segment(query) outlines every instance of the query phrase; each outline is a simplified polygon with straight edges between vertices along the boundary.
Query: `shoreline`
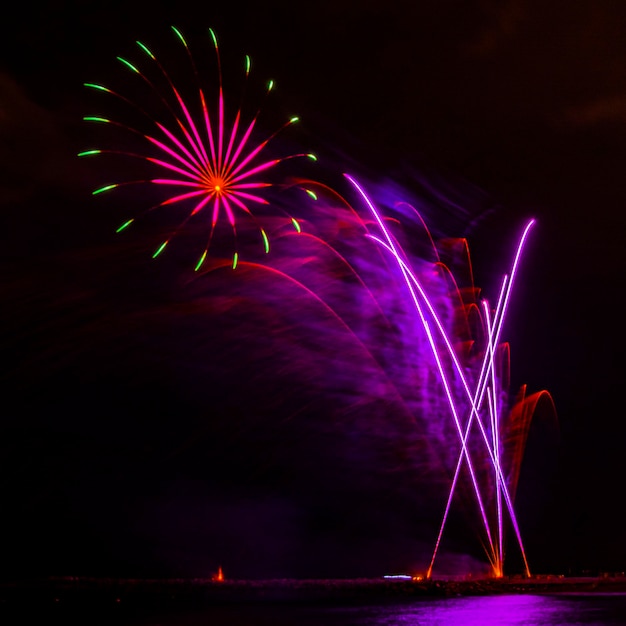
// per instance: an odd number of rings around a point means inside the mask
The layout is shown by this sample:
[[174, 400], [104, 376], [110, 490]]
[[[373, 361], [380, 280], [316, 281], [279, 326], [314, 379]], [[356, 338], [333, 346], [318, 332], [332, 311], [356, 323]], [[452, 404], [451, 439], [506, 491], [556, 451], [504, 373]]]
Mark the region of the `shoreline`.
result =
[[103, 609], [164, 610], [181, 610], [222, 606], [265, 604], [344, 604], [348, 605], [408, 602], [422, 599], [477, 595], [522, 594], [626, 594], [626, 576], [578, 577], [537, 576], [532, 578], [474, 579], [455, 580], [449, 579], [433, 579], [424, 581], [376, 579], [228, 580], [219, 582], [209, 579], [129, 579], [74, 577], [60, 577], [0, 583], [0, 608], [18, 607], [27, 608], [75, 608], [98, 607]]

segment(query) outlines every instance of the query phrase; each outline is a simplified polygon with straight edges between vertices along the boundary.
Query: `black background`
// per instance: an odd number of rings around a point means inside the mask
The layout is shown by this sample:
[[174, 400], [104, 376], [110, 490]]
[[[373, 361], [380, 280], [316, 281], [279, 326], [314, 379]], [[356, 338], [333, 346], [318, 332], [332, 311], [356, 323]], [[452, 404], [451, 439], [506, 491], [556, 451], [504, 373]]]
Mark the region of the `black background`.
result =
[[[82, 85], [89, 81], [114, 85], [126, 75], [114, 57], [134, 54], [136, 38], [165, 53], [177, 43], [168, 26], [175, 25], [211, 56], [208, 27], [218, 34], [225, 74], [250, 53], [254, 76], [277, 81], [269, 109], [282, 119], [297, 113], [302, 121], [291, 137], [327, 160], [338, 175], [350, 170], [377, 184], [395, 184], [412, 194], [430, 187], [461, 207], [444, 226], [469, 240], [477, 283], [493, 294], [511, 244], [528, 218], [537, 218], [505, 333], [511, 344], [513, 386], [551, 392], [558, 413], [559, 436], [548, 428], [529, 441], [519, 500], [531, 569], [546, 572], [623, 571], [626, 560], [626, 538], [622, 516], [623, 454], [623, 308], [626, 115], [626, 8], [607, 0], [584, 1], [358, 2], [336, 0], [301, 4], [270, 0], [262, 3], [126, 2], [60, 2], [13, 6], [0, 42], [0, 206], [1, 210], [3, 402], [0, 437], [3, 574], [167, 575], [208, 576], [221, 565], [234, 577], [378, 575], [386, 570], [423, 568], [432, 545], [432, 530], [420, 527], [419, 499], [406, 484], [391, 490], [342, 451], [342, 438], [310, 423], [282, 432], [271, 418], [277, 405], [290, 416], [305, 406], [307, 418], [331, 410], [295, 374], [253, 392], [254, 372], [273, 365], [245, 361], [256, 313], [207, 330], [196, 297], [182, 297], [178, 267], [151, 263], [139, 237], [122, 244], [111, 234], [119, 222], [89, 192], [104, 183], [101, 169], [74, 156], [92, 142], [82, 119], [97, 101]], [[453, 552], [461, 570], [482, 559], [480, 551], [463, 558], [463, 542]], [[260, 355], [267, 347], [259, 336], [252, 340]]]

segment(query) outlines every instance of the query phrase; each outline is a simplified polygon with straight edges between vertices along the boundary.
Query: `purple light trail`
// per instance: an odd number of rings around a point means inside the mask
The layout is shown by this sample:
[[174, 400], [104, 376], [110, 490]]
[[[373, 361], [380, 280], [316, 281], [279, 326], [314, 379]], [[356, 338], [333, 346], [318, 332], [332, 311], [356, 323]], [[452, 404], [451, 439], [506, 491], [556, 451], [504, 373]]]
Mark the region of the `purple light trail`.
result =
[[[496, 310], [491, 320], [489, 303], [483, 299], [482, 304], [487, 332], [487, 344], [479, 376], [475, 382], [475, 391], [471, 393], [470, 384], [444, 327], [417, 276], [404, 260], [406, 256], [394, 241], [379, 212], [360, 184], [351, 176], [346, 173], [346, 177], [358, 192], [372, 214], [383, 235], [384, 241], [374, 235], [368, 235], [391, 254], [399, 267], [428, 339], [460, 441], [461, 448], [439, 532], [427, 574], [430, 579], [446, 523], [463, 460], [467, 463], [488, 543], [486, 550], [495, 577], [502, 577], [504, 572], [503, 521], [501, 499], [504, 498], [524, 562], [526, 576], [531, 575], [511, 497], [501, 468], [500, 423], [501, 406], [497, 403], [502, 391], [496, 374], [495, 355], [524, 244], [534, 221], [530, 220], [525, 227], [516, 249], [510, 276], [504, 276]], [[471, 455], [467, 443], [474, 417], [479, 428], [495, 474], [496, 494], [496, 521], [489, 521], [483, 502], [483, 494], [475, 473]], [[462, 406], [452, 392], [451, 378], [456, 372], [471, 406], [463, 429], [459, 417]], [[422, 305], [426, 308], [439, 333], [454, 367], [454, 373], [447, 372], [428, 319]], [[488, 434], [491, 430], [491, 441]], [[486, 394], [487, 402], [483, 402]]]

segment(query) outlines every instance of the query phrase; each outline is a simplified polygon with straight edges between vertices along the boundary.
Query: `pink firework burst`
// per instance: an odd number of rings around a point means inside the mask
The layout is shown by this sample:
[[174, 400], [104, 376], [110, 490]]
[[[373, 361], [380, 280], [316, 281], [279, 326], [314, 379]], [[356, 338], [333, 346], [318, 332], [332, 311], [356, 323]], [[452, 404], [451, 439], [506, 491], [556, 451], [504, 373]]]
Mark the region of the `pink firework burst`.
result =
[[[298, 121], [297, 117], [291, 118], [270, 135], [259, 141], [252, 139], [260, 110], [244, 123], [241, 103], [231, 121], [227, 120], [219, 49], [215, 33], [209, 29], [216, 55], [218, 77], [216, 101], [212, 109], [202, 84], [200, 74], [185, 38], [176, 27], [171, 28], [185, 49], [196, 80], [194, 103], [187, 102], [163, 65], [145, 44], [137, 41], [138, 47], [148, 58], [164, 88], [160, 89], [155, 81], [126, 58], [117, 57], [122, 64], [146, 84], [168, 115], [169, 126], [120, 93], [97, 83], [85, 83], [86, 87], [115, 96], [149, 122], [153, 130], [146, 133], [128, 124], [100, 116], [85, 116], [85, 121], [116, 126], [140, 137], [142, 147], [139, 151], [91, 149], [80, 153], [81, 157], [99, 154], [119, 154], [143, 160], [151, 169], [147, 178], [104, 185], [92, 192], [96, 195], [123, 186], [140, 183], [154, 184], [171, 191], [164, 199], [146, 209], [145, 213], [161, 207], [178, 206], [184, 211], [184, 217], [153, 253], [153, 259], [161, 254], [173, 237], [195, 216], [203, 214], [209, 226], [209, 234], [205, 247], [195, 266], [196, 272], [202, 266], [207, 256], [216, 227], [221, 221], [226, 221], [232, 230], [235, 245], [233, 268], [237, 266], [237, 224], [239, 216], [246, 216], [254, 221], [265, 251], [270, 252], [267, 231], [258, 223], [252, 207], [269, 204], [262, 191], [273, 184], [266, 177], [269, 171], [283, 161], [297, 157], [316, 158], [311, 154], [292, 154], [281, 158], [263, 159], [262, 152], [270, 141], [282, 130]], [[245, 56], [245, 83], [250, 73], [250, 58]], [[132, 218], [122, 223], [117, 232], [123, 231], [136, 220]], [[272, 90], [274, 82], [268, 81], [266, 94]], [[299, 231], [299, 223], [291, 217], [294, 228]]]

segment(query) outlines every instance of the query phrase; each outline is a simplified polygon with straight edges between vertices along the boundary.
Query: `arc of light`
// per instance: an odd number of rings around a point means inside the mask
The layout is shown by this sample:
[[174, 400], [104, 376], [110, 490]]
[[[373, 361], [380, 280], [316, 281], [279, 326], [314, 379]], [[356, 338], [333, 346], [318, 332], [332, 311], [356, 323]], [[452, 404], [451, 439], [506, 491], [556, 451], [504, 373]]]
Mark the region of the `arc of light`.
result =
[[[434, 255], [438, 262], [440, 262], [440, 256], [432, 236], [420, 212], [408, 202], [402, 201], [396, 204], [396, 206], [405, 206], [409, 208], [417, 218], [421, 224], [422, 228], [426, 234], [430, 243], [431, 249]], [[471, 271], [471, 265], [470, 267], [470, 273]]]
[[339, 259], [341, 264], [348, 268], [351, 275], [367, 293], [379, 314], [389, 326], [389, 321], [380, 304], [366, 283], [356, 270], [350, 263], [345, 256], [340, 253], [337, 249], [320, 237], [311, 233], [295, 233], [291, 231], [280, 236], [287, 237], [297, 236], [311, 239], [317, 244], [330, 251], [332, 255]]
[[[531, 576], [522, 539], [510, 494], [500, 465], [494, 458], [486, 437], [482, 423], [479, 417], [477, 408], [480, 404], [485, 390], [487, 377], [485, 371], [487, 360], [487, 352], [483, 361], [477, 389], [477, 396], [472, 403], [472, 411], [469, 417], [465, 437], [467, 438], [473, 417], [475, 414], [479, 425], [502, 489], [523, 559], [527, 576]], [[498, 343], [514, 280], [517, 273], [522, 251], [529, 232], [536, 220], [532, 219], [527, 224], [523, 232], [517, 247], [511, 272], [510, 279], [506, 276], [504, 277], [490, 335], [488, 335], [488, 343], [491, 350]], [[461, 450], [457, 464], [455, 476], [459, 473], [463, 454]], [[445, 522], [445, 516], [441, 531], [442, 533]], [[448, 500], [451, 501], [452, 489]], [[434, 561], [434, 554], [431, 566]]]
[[[439, 371], [445, 394], [449, 404], [461, 443], [462, 451], [466, 459], [474, 487], [486, 532], [492, 551], [494, 548], [490, 530], [473, 466], [459, 420], [456, 407], [448, 382], [447, 377], [440, 359], [428, 322], [425, 317], [412, 285], [412, 281], [408, 280], [406, 266], [402, 263], [398, 263], [425, 331], [435, 360]], [[395, 257], [399, 259], [399, 254], [390, 235], [372, 202], [354, 178], [347, 174], [344, 174], [360, 194], [370, 209], [383, 233]]]
[[[368, 235], [368, 237], [374, 240], [395, 256], [397, 262], [406, 270], [407, 275], [418, 290], [426, 305], [439, 331], [463, 385], [471, 405], [472, 409], [471, 417], [475, 416], [479, 418], [479, 407], [482, 400], [482, 393], [478, 396], [476, 390], [473, 397], [468, 385], [467, 380], [445, 330], [439, 319], [437, 314], [421, 284], [410, 268], [404, 260], [400, 258], [397, 254], [390, 246], [375, 235]], [[484, 381], [485, 373], [488, 361], [485, 354], [479, 379], [479, 384], [476, 389], [482, 388], [484, 393], [484, 384], [480, 381]], [[483, 429], [483, 435], [487, 447], [489, 447], [488, 439], [486, 434]], [[469, 420], [466, 429], [466, 438], [470, 425]], [[482, 422], [478, 419], [482, 429]]]
[[[492, 336], [489, 340], [490, 350], [498, 344], [513, 285], [517, 274], [522, 252], [530, 229], [536, 221], [532, 218], [525, 227], [518, 243], [509, 279], [504, 277], [501, 294], [496, 311], [492, 328]], [[492, 462], [497, 473], [502, 490], [524, 562], [526, 575], [530, 577], [530, 571], [519, 527], [510, 495], [500, 464], [495, 462], [492, 455]], [[486, 383], [486, 375], [483, 381], [483, 394]], [[468, 421], [468, 427], [474, 413], [473, 412]], [[487, 354], [483, 363], [483, 370], [485, 365]], [[480, 425], [482, 430], [482, 422], [478, 419]], [[475, 404], [471, 409], [475, 412]]]
[[[518, 267], [523, 249], [530, 229], [536, 221], [532, 218], [527, 224], [523, 232], [518, 244], [511, 271], [510, 279], [507, 284], [506, 291], [506, 296], [504, 299], [499, 318], [497, 322], [497, 329], [495, 339], [491, 342], [492, 348], [498, 343], [502, 328], [505, 315], [509, 304], [512, 287], [518, 271]], [[517, 519], [506, 483], [499, 463], [496, 467], [500, 477], [500, 483], [503, 488], [503, 492], [523, 558], [527, 576], [530, 576], [530, 572]]]
[[[409, 418], [414, 419], [414, 417], [407, 408], [403, 397], [398, 390], [395, 384], [388, 374], [367, 346], [344, 319], [322, 298], [310, 288], [300, 281], [283, 271], [268, 265], [248, 261], [244, 261], [239, 264], [266, 271], [288, 281], [301, 289], [323, 308], [330, 316], [334, 320], [351, 336], [353, 340], [364, 352], [375, 366], [377, 370], [384, 378], [387, 385], [394, 393], [399, 404], [404, 407]], [[219, 268], [229, 267], [228, 263], [224, 263], [205, 272], [217, 271]], [[196, 275], [193, 280], [199, 278], [204, 274]]]
[[[495, 458], [477, 408], [482, 404], [484, 395], [487, 388], [489, 365], [489, 352], [486, 350], [474, 397], [470, 398], [472, 410], [468, 419], [464, 436], [466, 441], [469, 435], [472, 421], [475, 416], [497, 477], [496, 489], [501, 487], [507, 501], [510, 515], [515, 528], [517, 526], [515, 514], [508, 493], [508, 487], [504, 479], [499, 462]], [[455, 473], [441, 525], [438, 540], [435, 547], [429, 571], [430, 573], [435, 560], [439, 544], [447, 519], [458, 475], [460, 471], [463, 456], [461, 452], [457, 461]], [[505, 288], [509, 278], [505, 275], [500, 293], [498, 304], [499, 308], [504, 300]], [[493, 347], [494, 337], [492, 326], [490, 335], [488, 330], [488, 345]], [[525, 560], [523, 545], [521, 541], [521, 535], [517, 534], [520, 547]], [[462, 380], [465, 380], [461, 372]], [[497, 556], [495, 562], [499, 562]]]
[[[502, 504], [502, 495], [499, 477], [497, 468], [501, 467], [500, 456], [499, 425], [499, 417], [500, 411], [497, 398], [497, 382], [495, 372], [495, 358], [494, 343], [490, 340], [487, 347], [490, 353], [491, 391], [491, 395], [488, 394], [489, 404], [489, 409], [491, 417], [492, 431], [493, 449], [495, 461], [494, 466], [496, 494], [496, 511], [499, 545], [498, 561], [499, 567], [499, 574], [503, 574], [503, 527]], [[485, 299], [482, 302], [485, 313], [485, 319], [488, 331], [488, 336], [491, 337], [492, 332], [489, 306]]]
[[309, 187], [319, 188], [341, 203], [344, 209], [348, 211], [353, 216], [366, 234], [367, 232], [367, 227], [362, 217], [350, 203], [340, 194], [334, 189], [323, 183], [314, 180], [306, 179], [298, 179], [292, 185], [298, 186], [303, 190], [308, 193], [311, 191]]
[[[471, 411], [463, 439], [465, 443], [469, 434], [472, 419], [475, 415], [493, 465], [498, 475], [501, 486], [525, 564], [527, 575], [530, 575], [522, 540], [509, 492], [500, 465], [496, 462], [477, 408], [482, 402], [486, 386], [487, 376], [488, 352], [485, 353], [476, 391], [473, 399], [470, 393], [467, 381], [445, 332], [429, 300], [419, 282], [409, 267], [397, 254], [394, 250], [377, 237], [369, 235], [389, 250], [407, 272], [423, 297], [444, 340], [471, 403]], [[495, 333], [493, 325], [491, 336], [487, 337], [491, 347], [498, 342], [512, 286], [513, 278], [516, 273], [523, 245], [534, 220], [531, 220], [526, 227], [517, 248], [510, 281], [505, 275], [502, 285], [494, 319], [497, 323]], [[462, 446], [457, 464], [438, 539], [429, 572], [432, 568], [451, 502], [462, 460], [467, 453]]]
[[[406, 281], [408, 274], [420, 292], [420, 294], [425, 301], [440, 331], [457, 370], [460, 375], [462, 382], [471, 403], [471, 412], [465, 434], [461, 439], [465, 445], [473, 417], [475, 414], [497, 475], [501, 484], [524, 559], [527, 571], [529, 573], [522, 542], [507, 486], [502, 473], [498, 458], [493, 455], [481, 421], [479, 418], [477, 406], [481, 404], [486, 382], [485, 368], [487, 363], [487, 352], [483, 361], [476, 397], [472, 398], [466, 379], [454, 352], [433, 308], [417, 279], [406, 263], [401, 259], [391, 241], [389, 246], [375, 236], [371, 236], [392, 253], [401, 267]], [[498, 341], [511, 290], [513, 279], [516, 273], [523, 245], [529, 230], [535, 220], [531, 220], [525, 228], [516, 253], [510, 281], [504, 281], [498, 308], [495, 318], [497, 322], [497, 333], [490, 332], [489, 345], [493, 359], [493, 345]], [[464, 444], [459, 457], [452, 486], [441, 529], [443, 531], [452, 496], [463, 456], [469, 456]], [[505, 285], [508, 285], [504, 299], [502, 297]], [[433, 556], [433, 563], [436, 553], [437, 547]], [[481, 498], [477, 490], [476, 495]], [[389, 236], [385, 234], [389, 241]]]
[[[439, 330], [462, 381], [471, 404], [472, 416], [479, 417], [477, 407], [481, 404], [486, 382], [486, 373], [489, 361], [487, 351], [484, 356], [479, 379], [482, 390], [478, 398], [472, 399], [465, 376], [445, 331], [439, 321], [437, 315], [420, 283], [407, 264], [397, 254], [394, 249], [388, 246], [377, 237], [370, 235], [371, 238], [376, 240], [396, 256], [397, 262], [403, 266], [416, 286], [427, 305]], [[529, 221], [524, 230], [517, 247], [511, 272], [510, 278], [505, 275], [503, 279], [491, 333], [487, 340], [493, 348], [498, 343], [515, 276], [517, 272], [522, 250], [529, 231], [535, 220]], [[482, 433], [487, 445], [486, 433]], [[478, 421], [482, 429], [482, 421]], [[470, 424], [468, 419], [468, 429]]]
[[[491, 459], [492, 464], [498, 472], [498, 467], [492, 454], [486, 434], [480, 417], [478, 408], [482, 402], [485, 389], [486, 373], [487, 353], [485, 353], [476, 389], [474, 396], [469, 398], [471, 403], [472, 410], [468, 419], [464, 435], [464, 440], [467, 441], [471, 427], [472, 420], [475, 416]], [[432, 571], [451, 505], [452, 500], [460, 470], [463, 458], [462, 452], [458, 458], [454, 475], [443, 516], [439, 532], [428, 571], [429, 576]], [[500, 306], [504, 292], [504, 287], [507, 281], [507, 277], [505, 275], [498, 303]], [[466, 390], [469, 394], [469, 389], [463, 372], [459, 369], [461, 379]], [[497, 568], [498, 559], [494, 553], [494, 560], [491, 560], [491, 556], [487, 553], [493, 566]], [[491, 343], [492, 337], [488, 335], [488, 342]], [[446, 336], [446, 344], [451, 348]], [[456, 366], [458, 367], [458, 363], [454, 357]], [[440, 330], [444, 333], [443, 329]]]
[[[466, 445], [471, 423], [471, 418], [475, 413], [487, 447], [491, 454], [487, 437], [478, 415], [476, 397], [472, 397], [464, 374], [446, 333], [431, 303], [419, 281], [410, 268], [394, 249], [373, 234], [368, 236], [377, 242], [392, 254], [402, 269], [406, 280], [408, 276], [419, 292], [427, 306], [451, 357], [472, 405], [472, 413], [463, 434], [457, 421], [457, 428], [461, 441], [461, 449], [449, 492], [433, 554], [426, 578], [429, 578], [438, 550], [456, 486], [463, 458], [470, 458]], [[490, 528], [482, 502], [479, 486], [472, 475], [474, 489], [483, 518], [484, 527], [491, 545], [492, 555], [487, 551], [487, 555], [494, 568], [497, 561], [497, 557], [491, 536]]]

